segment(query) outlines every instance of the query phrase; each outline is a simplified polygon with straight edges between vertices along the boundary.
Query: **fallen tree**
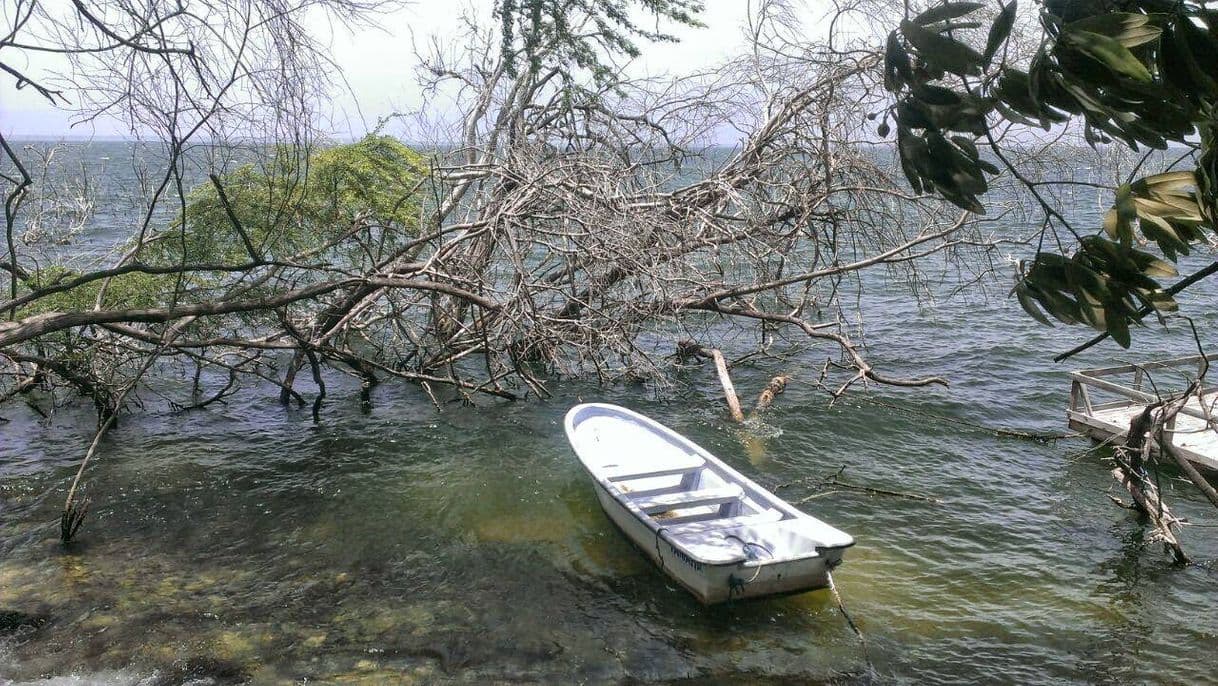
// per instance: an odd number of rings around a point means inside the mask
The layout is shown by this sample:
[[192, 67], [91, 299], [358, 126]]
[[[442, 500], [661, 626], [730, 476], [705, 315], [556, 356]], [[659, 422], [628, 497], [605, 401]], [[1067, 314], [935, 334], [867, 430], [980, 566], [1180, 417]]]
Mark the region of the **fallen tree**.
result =
[[[764, 2], [751, 17], [749, 53], [715, 70], [674, 80], [629, 78], [623, 69], [583, 71], [555, 44], [595, 24], [596, 16], [567, 11], [563, 35], [541, 19], [524, 45], [502, 40], [496, 24], [471, 16], [467, 33], [419, 55], [426, 87], [455, 96], [460, 114], [449, 129], [430, 128], [429, 160], [383, 136], [364, 140], [346, 163], [305, 135], [285, 136], [278, 145], [211, 147], [192, 157], [190, 143], [202, 130], [217, 138], [249, 131], [222, 126], [242, 105], [226, 100], [224, 89], [254, 77], [241, 71], [203, 88], [154, 62], [144, 88], [124, 102], [134, 120], [164, 124], [166, 169], [143, 197], [142, 222], [115, 243], [113, 259], [101, 269], [61, 263], [35, 243], [16, 249], [20, 206], [32, 191], [20, 172], [10, 196], [7, 321], [0, 323], [0, 354], [7, 362], [5, 398], [61, 388], [93, 397], [102, 434], [128, 401], [162, 372], [190, 375], [191, 397], [172, 400], [178, 408], [204, 408], [247, 383], [275, 388], [284, 402], [308, 403], [296, 380], [306, 368], [314, 384], [313, 417], [320, 422], [328, 375], [336, 371], [359, 378], [364, 403], [384, 378], [420, 383], [434, 401], [546, 396], [549, 380], [560, 374], [667, 382], [672, 368], [666, 359], [678, 340], [723, 341], [760, 353], [823, 348], [820, 385], [836, 397], [860, 382], [916, 386], [945, 382], [936, 376], [903, 378], [872, 367], [848, 313], [866, 272], [899, 278], [966, 253], [985, 261], [996, 242], [977, 232], [978, 220], [939, 199], [909, 194], [891, 177], [892, 159], [860, 143], [868, 113], [882, 104], [882, 53], [867, 42], [803, 42], [780, 2]], [[195, 46], [159, 45], [157, 54], [171, 65], [183, 60], [209, 77], [217, 73]], [[289, 110], [274, 109], [278, 130], [307, 129], [309, 92], [301, 91]], [[201, 98], [187, 123], [170, 104], [180, 90]], [[295, 75], [258, 71], [264, 95]], [[746, 132], [732, 148], [709, 146], [728, 127]], [[144, 23], [176, 20], [172, 11], [154, 5]], [[602, 66], [623, 58], [612, 44], [600, 44]], [[68, 500], [64, 539], [78, 527]], [[23, 170], [20, 152], [6, 146], [9, 165]], [[190, 191], [190, 170], [201, 164], [199, 188]], [[129, 52], [153, 49], [130, 38]], [[760, 407], [783, 388], [772, 384]]]

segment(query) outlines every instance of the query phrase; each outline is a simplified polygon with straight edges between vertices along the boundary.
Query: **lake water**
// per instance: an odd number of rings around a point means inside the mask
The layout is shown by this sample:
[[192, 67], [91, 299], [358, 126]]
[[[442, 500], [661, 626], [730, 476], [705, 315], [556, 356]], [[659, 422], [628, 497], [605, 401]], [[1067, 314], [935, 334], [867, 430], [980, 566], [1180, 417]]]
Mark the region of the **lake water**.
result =
[[[1135, 353], [1107, 343], [1062, 366], [1049, 358], [1089, 335], [1085, 329], [1038, 327], [997, 286], [992, 295], [919, 303], [898, 287], [875, 287], [862, 302], [873, 361], [891, 374], [947, 376], [949, 389], [860, 388], [834, 405], [810, 387], [828, 349], [813, 350], [801, 359], [736, 370], [736, 387], [751, 399], [776, 372], [796, 377], [759, 426], [745, 430], [729, 424], [712, 367], [685, 368], [672, 390], [555, 381], [551, 400], [435, 408], [417, 388], [389, 383], [376, 389], [371, 409], [361, 409], [357, 389], [335, 380], [320, 426], [303, 410], [282, 407], [273, 392], [255, 389], [201, 412], [175, 415], [148, 393], [146, 410], [128, 415], [106, 440], [85, 479], [93, 507], [76, 544], [65, 550], [57, 543], [59, 510], [95, 420], [87, 403], [62, 408], [45, 421], [18, 404], [0, 410], [0, 533], [0, 610], [43, 616], [45, 625], [0, 637], [0, 683], [273, 683], [285, 681], [360, 683], [802, 683], [829, 682], [1203, 683], [1218, 671], [1217, 543], [1208, 527], [1186, 530], [1183, 542], [1199, 563], [1176, 568], [1157, 545], [1145, 545], [1146, 526], [1108, 500], [1115, 487], [1101, 454], [1080, 438], [1044, 443], [996, 436], [972, 425], [1063, 432], [1069, 368], [1192, 353], [1191, 340], [1179, 331], [1135, 331]], [[561, 431], [562, 415], [575, 402], [595, 400], [624, 404], [670, 425], [793, 502], [820, 493], [808, 481], [839, 470], [854, 483], [933, 496], [939, 503], [838, 491], [800, 506], [857, 537], [835, 577], [847, 606], [867, 638], [867, 656], [827, 591], [705, 609], [655, 568], [607, 521]], [[1212, 524], [1210, 506], [1188, 485], [1171, 478], [1164, 485], [1179, 515]], [[1199, 314], [1214, 296], [1212, 288], [1185, 302], [1211, 344], [1218, 317]]]

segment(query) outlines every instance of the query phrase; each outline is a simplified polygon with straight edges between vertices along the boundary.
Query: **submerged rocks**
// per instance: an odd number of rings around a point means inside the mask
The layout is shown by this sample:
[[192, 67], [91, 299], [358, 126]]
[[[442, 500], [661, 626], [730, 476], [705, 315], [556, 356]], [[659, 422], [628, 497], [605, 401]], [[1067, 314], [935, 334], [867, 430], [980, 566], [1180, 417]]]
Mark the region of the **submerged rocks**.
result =
[[20, 611], [0, 609], [0, 636], [7, 636], [25, 630], [35, 630], [40, 628], [50, 621], [50, 616], [43, 613], [29, 613]]
[[169, 672], [162, 674], [153, 682], [154, 686], [168, 686], [204, 680], [213, 684], [234, 684], [246, 682], [249, 677], [249, 672], [244, 664], [219, 658], [204, 656], [195, 656], [182, 661]]

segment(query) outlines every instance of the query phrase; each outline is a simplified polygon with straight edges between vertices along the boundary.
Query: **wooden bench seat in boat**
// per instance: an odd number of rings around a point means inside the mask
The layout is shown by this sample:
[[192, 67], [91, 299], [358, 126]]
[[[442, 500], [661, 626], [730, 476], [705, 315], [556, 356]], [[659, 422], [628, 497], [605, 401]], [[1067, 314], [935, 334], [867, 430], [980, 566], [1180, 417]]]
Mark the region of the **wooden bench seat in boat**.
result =
[[635, 498], [634, 502], [645, 514], [652, 515], [674, 510], [681, 510], [700, 507], [721, 505], [739, 500], [743, 495], [742, 489], [738, 485], [732, 484], [725, 487], [676, 492]]
[[680, 536], [688, 534], [697, 534], [712, 530], [727, 529], [744, 526], [777, 522], [783, 519], [783, 513], [775, 508], [770, 508], [764, 511], [746, 515], [699, 520], [665, 527], [665, 531], [671, 536]]
[[611, 468], [604, 472], [604, 476], [608, 482], [618, 482], [684, 474], [692, 472], [705, 466], [705, 459], [698, 455], [692, 453], [684, 455], [682, 459], [659, 465], [652, 465], [648, 467], [642, 467], [638, 466], [615, 469]]

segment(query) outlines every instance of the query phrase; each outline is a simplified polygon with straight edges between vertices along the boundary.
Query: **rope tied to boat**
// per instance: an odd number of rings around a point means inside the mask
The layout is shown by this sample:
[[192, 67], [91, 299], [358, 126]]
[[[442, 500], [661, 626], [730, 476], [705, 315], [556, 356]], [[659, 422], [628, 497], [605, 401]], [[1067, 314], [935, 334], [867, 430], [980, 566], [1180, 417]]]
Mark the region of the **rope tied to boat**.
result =
[[661, 572], [665, 572], [665, 564], [663, 555], [660, 546], [661, 536], [666, 529], [666, 527], [661, 526], [656, 529], [655, 540], [655, 546], [657, 555], [657, 559]]
[[[724, 536], [725, 540], [734, 539], [740, 542], [743, 553], [748, 561], [758, 560], [760, 556], [752, 549], [756, 548], [765, 552], [767, 558], [772, 559], [774, 556], [772, 551], [763, 544], [752, 541], [747, 541], [736, 535], [728, 534]], [[736, 594], [743, 595], [745, 587], [756, 580], [760, 574], [763, 566], [759, 565], [755, 568], [753, 576], [746, 580], [733, 574], [728, 577], [729, 593], [729, 600]]]
[[756, 560], [760, 557], [751, 549], [758, 548], [765, 552], [767, 557], [771, 559], [774, 557], [773, 553], [769, 548], [762, 544], [754, 541], [747, 541], [738, 536], [731, 534], [724, 535], [724, 539], [734, 539], [740, 542], [744, 554], [748, 560]]
[[828, 580], [828, 587], [836, 602], [839, 610], [846, 620], [849, 626], [858, 638], [861, 645], [863, 654], [867, 667], [869, 677], [874, 677], [875, 673], [875, 669], [869, 654], [869, 647], [864, 635], [859, 628], [847, 610], [843, 600], [836, 587], [832, 574], [831, 568], [826, 567], [826, 576]]

